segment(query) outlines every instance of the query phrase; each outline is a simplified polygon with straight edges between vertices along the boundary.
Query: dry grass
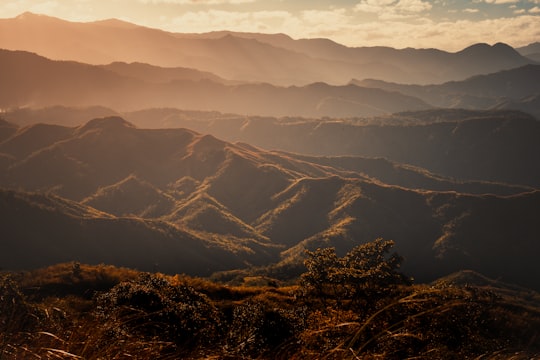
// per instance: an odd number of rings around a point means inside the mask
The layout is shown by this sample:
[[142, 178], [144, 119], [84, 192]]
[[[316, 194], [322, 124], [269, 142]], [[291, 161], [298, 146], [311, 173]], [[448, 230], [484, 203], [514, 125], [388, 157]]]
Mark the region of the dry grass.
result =
[[203, 279], [184, 276], [151, 275], [109, 266], [91, 266], [68, 263], [26, 273], [0, 274], [0, 359], [179, 359], [399, 359], [530, 359], [540, 356], [540, 305], [531, 300], [530, 292], [525, 303], [516, 292], [497, 293], [493, 288], [441, 285], [434, 287], [424, 285], [402, 286], [387, 298], [346, 300], [329, 297], [302, 296], [297, 286], [281, 287], [259, 286], [227, 286]]

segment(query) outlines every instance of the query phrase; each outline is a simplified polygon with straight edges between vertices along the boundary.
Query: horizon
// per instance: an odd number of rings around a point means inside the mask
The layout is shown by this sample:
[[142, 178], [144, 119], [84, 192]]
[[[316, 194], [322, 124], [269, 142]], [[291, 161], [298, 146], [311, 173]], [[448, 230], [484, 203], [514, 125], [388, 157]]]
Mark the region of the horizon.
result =
[[434, 48], [452, 52], [458, 51], [477, 43], [493, 44], [501, 42], [517, 48], [539, 41], [540, 35], [540, 0], [480, 0], [468, 1], [378, 0], [341, 0], [333, 3], [323, 0], [313, 3], [301, 1], [292, 4], [281, 1], [264, 2], [257, 0], [139, 0], [128, 5], [125, 0], [118, 0], [112, 3], [93, 0], [82, 0], [71, 2], [61, 0], [51, 1], [34, 0], [25, 2], [9, 1], [0, 11], [0, 19], [14, 18], [28, 12], [74, 22], [92, 22], [111, 19], [116, 19], [138, 25], [176, 33], [203, 33], [224, 31], [272, 34], [285, 34], [295, 39], [306, 38], [326, 38], [349, 47], [387, 46], [400, 49], [407, 48]]

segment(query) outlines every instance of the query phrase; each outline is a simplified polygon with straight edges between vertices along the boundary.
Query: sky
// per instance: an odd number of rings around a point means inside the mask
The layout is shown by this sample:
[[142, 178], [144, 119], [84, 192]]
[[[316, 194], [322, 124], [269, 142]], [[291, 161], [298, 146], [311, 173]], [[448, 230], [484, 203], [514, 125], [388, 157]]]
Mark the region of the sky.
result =
[[540, 0], [382, 0], [299, 0], [295, 1], [275, 0], [0, 0], [0, 18], [11, 18], [27, 11], [61, 18], [72, 21], [91, 21], [115, 18], [146, 26], [173, 32], [196, 33], [223, 30], [270, 33], [284, 33], [294, 38], [328, 38], [348, 46], [391, 46], [397, 48], [437, 48], [449, 51], [458, 51], [472, 44], [481, 42], [488, 43], [504, 42], [515, 47], [523, 46], [540, 40]]

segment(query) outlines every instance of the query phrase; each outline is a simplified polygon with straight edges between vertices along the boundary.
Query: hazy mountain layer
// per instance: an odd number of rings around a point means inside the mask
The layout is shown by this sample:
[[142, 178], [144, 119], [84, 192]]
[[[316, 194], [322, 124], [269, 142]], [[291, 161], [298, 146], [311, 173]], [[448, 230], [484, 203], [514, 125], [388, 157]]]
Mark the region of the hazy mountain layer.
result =
[[228, 85], [205, 78], [194, 80], [189, 76], [165, 82], [147, 81], [155, 77], [154, 73], [170, 72], [175, 73], [175, 69], [160, 69], [148, 66], [133, 70], [138, 73], [129, 77], [130, 70], [120, 66], [119, 73], [113, 72], [118, 66], [114, 65], [106, 67], [94, 66], [75, 62], [53, 61], [31, 53], [16, 51], [0, 50], [0, 77], [4, 80], [0, 84], [0, 108], [63, 106], [103, 106], [125, 111], [142, 109], [150, 107], [173, 107], [197, 110], [216, 110], [224, 112], [278, 116], [366, 116], [386, 114], [398, 111], [427, 109], [431, 106], [416, 98], [382, 90], [365, 88], [352, 85], [340, 86], [332, 86], [322, 83], [316, 83], [301, 87], [280, 87], [267, 84], [250, 84]]
[[[42, 125], [19, 129], [0, 145], [0, 151], [12, 160], [2, 170], [1, 185], [58, 194], [73, 200], [67, 200], [54, 196], [2, 191], [1, 233], [12, 234], [2, 241], [3, 266], [13, 268], [41, 266], [45, 263], [78, 259], [85, 262], [107, 262], [146, 269], [156, 261], [165, 272], [206, 272], [242, 268], [250, 264], [267, 265], [283, 261], [277, 266], [300, 263], [305, 248], [334, 245], [341, 252], [380, 236], [396, 240], [396, 248], [406, 259], [405, 270], [421, 281], [466, 268], [508, 281], [539, 288], [540, 269], [533, 258], [538, 251], [540, 192], [491, 184], [456, 183], [415, 168], [398, 165], [383, 160], [348, 157], [318, 158], [263, 150], [244, 144], [231, 144], [210, 136], [183, 129], [138, 129], [119, 117], [93, 120], [76, 128]], [[456, 192], [425, 190], [434, 187], [464, 191], [468, 187], [480, 190], [484, 185], [485, 189], [517, 194], [509, 196], [460, 194]], [[37, 144], [33, 140], [39, 131], [50, 141]], [[29, 248], [43, 256], [26, 256]], [[80, 200], [102, 211], [76, 202]], [[399, 186], [385, 184], [392, 181]]]
[[396, 49], [384, 47], [349, 48], [326, 39], [310, 39], [294, 40], [283, 34], [274, 35], [221, 32], [202, 34], [177, 34], [143, 27], [112, 19], [89, 23], [75, 23], [40, 15], [25, 13], [14, 19], [0, 19], [0, 48], [31, 51], [57, 60], [73, 60], [94, 64], [106, 64], [117, 61], [146, 63], [166, 67], [188, 67], [211, 72], [228, 79], [248, 81], [260, 81], [283, 85], [303, 85], [318, 81], [341, 85], [352, 79], [376, 78], [387, 81], [426, 84], [463, 79], [470, 76], [523, 66], [534, 61], [521, 55], [508, 45], [499, 43], [492, 46], [485, 44], [476, 44], [454, 54], [434, 49]]
[[519, 110], [531, 113], [540, 119], [540, 108], [537, 101], [531, 100], [540, 95], [540, 83], [531, 79], [540, 79], [540, 65], [528, 65], [518, 68], [485, 75], [480, 75], [461, 81], [453, 81], [438, 85], [409, 85], [392, 83], [376, 80], [351, 81], [351, 83], [367, 87], [395, 91], [419, 98], [436, 107], [459, 108], [480, 109], [501, 108]]

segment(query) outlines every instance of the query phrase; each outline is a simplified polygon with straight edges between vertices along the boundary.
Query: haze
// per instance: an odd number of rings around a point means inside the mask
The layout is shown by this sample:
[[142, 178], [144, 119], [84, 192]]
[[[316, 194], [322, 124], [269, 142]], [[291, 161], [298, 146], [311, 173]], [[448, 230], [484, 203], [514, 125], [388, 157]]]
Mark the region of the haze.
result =
[[284, 1], [238, 0], [120, 0], [112, 1], [90, 0], [25, 0], [4, 0], [0, 9], [0, 18], [10, 18], [27, 11], [44, 14], [73, 21], [93, 21], [110, 18], [116, 18], [142, 25], [172, 32], [195, 33], [224, 30], [246, 32], [285, 33], [295, 38], [328, 38], [348, 46], [380, 46], [426, 48], [437, 48], [449, 51], [456, 51], [475, 43], [483, 42], [487, 43], [504, 42], [516, 47], [524, 46], [537, 40], [540, 30], [540, 0], [475, 0], [471, 1], [455, 0], [451, 1], [395, 0]]

